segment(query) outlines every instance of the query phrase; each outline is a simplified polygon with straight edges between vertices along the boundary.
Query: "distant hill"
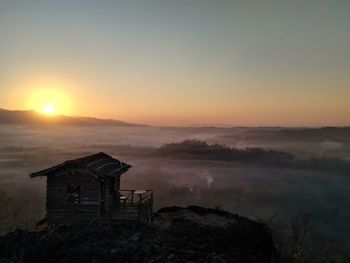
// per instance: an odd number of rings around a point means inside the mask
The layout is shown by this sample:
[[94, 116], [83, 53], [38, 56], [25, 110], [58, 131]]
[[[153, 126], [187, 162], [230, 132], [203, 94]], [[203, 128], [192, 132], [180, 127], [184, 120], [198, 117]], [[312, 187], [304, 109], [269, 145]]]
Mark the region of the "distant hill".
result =
[[262, 127], [260, 128], [250, 128], [242, 129], [238, 134], [238, 132], [230, 134], [223, 134], [220, 138], [229, 139], [236, 139], [250, 141], [256, 141], [275, 142], [280, 141], [299, 142], [323, 142], [327, 141], [336, 142], [350, 142], [350, 127], [331, 127], [309, 128], [274, 128]]
[[108, 119], [100, 119], [91, 117], [73, 116], [60, 115], [48, 116], [43, 115], [35, 111], [31, 110], [12, 110], [0, 109], [0, 124], [15, 125], [56, 125], [79, 126], [144, 126], [146, 125], [136, 124], [130, 123], [118, 120]]

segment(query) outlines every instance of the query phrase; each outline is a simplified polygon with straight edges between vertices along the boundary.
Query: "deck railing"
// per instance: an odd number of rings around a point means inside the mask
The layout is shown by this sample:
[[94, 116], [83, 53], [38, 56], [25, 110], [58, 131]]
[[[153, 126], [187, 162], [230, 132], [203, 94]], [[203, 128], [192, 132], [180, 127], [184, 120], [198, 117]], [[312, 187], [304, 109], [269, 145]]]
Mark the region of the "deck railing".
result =
[[119, 207], [121, 214], [123, 211], [128, 212], [134, 212], [140, 222], [148, 222], [152, 220], [153, 214], [153, 190], [135, 190], [123, 189], [119, 190], [120, 196], [120, 205]]

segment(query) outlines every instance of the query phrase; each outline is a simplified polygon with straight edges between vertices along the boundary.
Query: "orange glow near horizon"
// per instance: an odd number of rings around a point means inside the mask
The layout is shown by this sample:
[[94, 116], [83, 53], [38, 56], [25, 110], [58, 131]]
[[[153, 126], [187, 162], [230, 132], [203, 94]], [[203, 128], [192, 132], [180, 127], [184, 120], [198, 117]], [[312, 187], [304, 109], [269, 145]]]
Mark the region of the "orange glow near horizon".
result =
[[[15, 110], [34, 110], [48, 117], [59, 115], [68, 115], [115, 119], [133, 123], [147, 124], [158, 126], [343, 126], [349, 123], [349, 110], [346, 99], [347, 90], [343, 92], [336, 105], [329, 102], [330, 94], [321, 91], [316, 94], [305, 91], [301, 94], [290, 92], [286, 101], [286, 96], [282, 91], [276, 90], [273, 94], [253, 92], [259, 89], [252, 84], [248, 87], [244, 81], [237, 82], [234, 88], [230, 89], [222, 83], [223, 88], [212, 90], [208, 86], [204, 92], [199, 92], [207, 86], [200, 85], [201, 89], [197, 88], [191, 88], [183, 84], [187, 88], [186, 92], [174, 92], [178, 86], [173, 83], [168, 84], [168, 89], [161, 89], [161, 83], [156, 82], [152, 86], [138, 79], [120, 78], [109, 83], [98, 80], [80, 78], [78, 76], [39, 74], [32, 73], [18, 79], [5, 95], [0, 98], [0, 107]], [[285, 84], [289, 90], [293, 92], [292, 85]], [[243, 93], [242, 88], [248, 88]], [[261, 82], [258, 87], [262, 87]]]
[[28, 101], [28, 108], [47, 115], [54, 115], [59, 114], [70, 115], [70, 100], [68, 96], [63, 92], [59, 90], [55, 89], [39, 89], [32, 93]]

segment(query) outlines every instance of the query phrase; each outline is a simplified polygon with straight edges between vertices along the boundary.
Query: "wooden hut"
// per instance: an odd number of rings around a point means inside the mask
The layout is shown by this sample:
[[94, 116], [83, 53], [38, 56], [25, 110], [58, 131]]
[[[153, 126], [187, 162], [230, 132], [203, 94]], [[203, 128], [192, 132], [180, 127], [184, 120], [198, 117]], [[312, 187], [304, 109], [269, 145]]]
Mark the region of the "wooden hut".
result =
[[64, 224], [84, 224], [96, 221], [103, 223], [142, 223], [150, 221], [152, 217], [153, 205], [153, 190], [120, 190], [120, 176], [128, 170], [131, 166], [101, 152], [99, 153], [76, 159], [66, 161], [63, 163], [47, 169], [32, 173], [30, 177], [47, 176], [47, 195], [46, 199], [47, 221], [49, 225]]

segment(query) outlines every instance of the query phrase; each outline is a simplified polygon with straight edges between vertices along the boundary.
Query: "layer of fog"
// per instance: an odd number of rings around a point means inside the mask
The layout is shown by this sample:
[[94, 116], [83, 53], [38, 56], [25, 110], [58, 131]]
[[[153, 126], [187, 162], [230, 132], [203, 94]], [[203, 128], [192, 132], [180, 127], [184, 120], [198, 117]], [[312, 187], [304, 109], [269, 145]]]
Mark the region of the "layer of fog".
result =
[[[167, 158], [140, 156], [136, 154], [127, 154], [113, 150], [110, 154], [134, 166], [121, 179], [122, 188], [151, 189], [155, 191], [155, 208], [174, 205], [182, 206], [191, 205], [200, 205], [210, 207], [220, 206], [224, 209], [245, 216], [265, 219], [274, 216], [281, 222], [286, 222], [299, 213], [306, 212], [312, 214], [314, 225], [328, 236], [336, 238], [349, 243], [350, 226], [346, 223], [350, 218], [350, 214], [347, 209], [350, 202], [350, 179], [346, 175], [329, 172], [318, 172], [283, 168], [263, 167], [256, 165], [211, 161], [178, 160]], [[46, 168], [63, 161], [103, 150], [105, 145], [129, 145], [147, 147], [158, 147], [166, 143], [177, 142], [187, 139], [198, 139], [213, 143], [221, 143], [235, 147], [259, 147], [286, 150], [302, 156], [307, 155], [349, 157], [349, 143], [328, 140], [305, 142], [298, 142], [285, 140], [269, 141], [261, 139], [256, 135], [253, 140], [245, 136], [246, 128], [228, 129], [211, 129], [141, 128], [95, 128], [52, 128], [16, 126], [0, 126], [0, 189], [2, 232], [18, 225], [27, 226], [45, 216], [45, 200], [46, 178], [29, 179], [28, 173]]]
[[299, 155], [307, 156], [312, 155], [334, 157], [350, 158], [350, 141], [333, 141], [332, 136], [318, 140], [307, 141], [302, 138], [299, 140], [288, 140], [288, 137], [277, 135], [270, 133], [273, 136], [268, 136], [269, 132], [279, 130], [279, 128], [270, 129], [258, 128], [174, 128], [141, 127], [55, 127], [44, 127], [10, 126], [0, 125], [0, 147], [12, 146], [23, 147], [54, 147], [57, 149], [65, 149], [72, 146], [110, 144], [144, 146], [149, 146], [158, 147], [166, 143], [178, 142], [189, 139], [203, 140], [209, 143], [218, 143], [237, 148], [256, 147], [283, 150]]

